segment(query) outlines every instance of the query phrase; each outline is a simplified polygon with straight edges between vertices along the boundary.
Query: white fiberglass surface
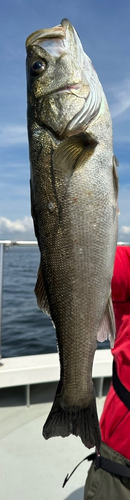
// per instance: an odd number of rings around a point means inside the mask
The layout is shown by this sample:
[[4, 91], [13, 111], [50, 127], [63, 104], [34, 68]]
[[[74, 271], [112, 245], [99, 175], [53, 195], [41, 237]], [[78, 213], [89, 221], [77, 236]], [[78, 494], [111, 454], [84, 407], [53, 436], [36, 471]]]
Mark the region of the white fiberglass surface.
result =
[[[62, 485], [67, 473], [71, 473], [74, 467], [90, 452], [82, 443], [80, 439], [73, 436], [64, 439], [60, 438], [53, 438], [46, 441], [42, 436], [42, 427], [50, 409], [52, 403], [32, 404], [29, 409], [24, 405], [5, 407], [7, 406], [0, 407], [0, 480], [1, 498], [8, 500], [51, 500], [76, 500], [83, 500], [83, 491], [89, 464], [85, 461], [80, 466], [63, 489]], [[100, 414], [103, 406], [104, 397], [98, 400], [98, 409]]]

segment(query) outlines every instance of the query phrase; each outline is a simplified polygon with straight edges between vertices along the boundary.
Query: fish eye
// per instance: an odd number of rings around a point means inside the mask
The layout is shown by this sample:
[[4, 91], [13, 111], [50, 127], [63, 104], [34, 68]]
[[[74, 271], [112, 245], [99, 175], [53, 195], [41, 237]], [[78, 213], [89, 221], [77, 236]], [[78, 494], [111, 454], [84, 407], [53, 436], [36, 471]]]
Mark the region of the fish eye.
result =
[[34, 62], [31, 67], [31, 71], [33, 74], [37, 74], [37, 75], [41, 73], [45, 70], [46, 66], [46, 63], [43, 61], [34, 61]]

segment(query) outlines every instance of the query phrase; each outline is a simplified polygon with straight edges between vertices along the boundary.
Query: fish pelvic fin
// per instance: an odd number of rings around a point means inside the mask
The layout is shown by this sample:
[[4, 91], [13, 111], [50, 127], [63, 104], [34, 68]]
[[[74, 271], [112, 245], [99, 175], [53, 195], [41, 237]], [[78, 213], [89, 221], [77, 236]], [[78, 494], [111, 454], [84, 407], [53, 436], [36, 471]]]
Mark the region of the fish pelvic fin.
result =
[[35, 291], [36, 296], [37, 300], [37, 303], [40, 309], [42, 309], [42, 311], [46, 313], [50, 316], [51, 316], [51, 314], [50, 310], [47, 296], [45, 287], [44, 282], [43, 276], [41, 263], [40, 263], [38, 271], [37, 280], [34, 291]]
[[93, 396], [90, 404], [85, 408], [81, 408], [77, 406], [67, 407], [62, 407], [59, 401], [58, 395], [56, 395], [52, 408], [46, 421], [43, 428], [43, 437], [46, 439], [57, 436], [66, 437], [72, 434], [76, 436], [80, 436], [83, 443], [86, 447], [91, 448], [95, 445], [99, 450], [101, 441], [99, 425], [96, 406], [95, 395]]
[[111, 347], [112, 349], [114, 345], [115, 334], [116, 330], [115, 323], [115, 319], [112, 301], [111, 296], [110, 296], [108, 300], [108, 301], [105, 313], [102, 321], [100, 325], [99, 329], [97, 333], [97, 339], [99, 342], [103, 342], [109, 338]]

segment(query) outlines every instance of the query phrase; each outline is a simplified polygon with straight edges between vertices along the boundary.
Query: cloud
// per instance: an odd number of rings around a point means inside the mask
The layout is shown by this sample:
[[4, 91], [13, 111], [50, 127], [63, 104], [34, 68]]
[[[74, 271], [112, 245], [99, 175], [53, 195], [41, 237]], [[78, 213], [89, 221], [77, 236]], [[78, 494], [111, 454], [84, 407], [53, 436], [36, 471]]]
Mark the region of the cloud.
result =
[[125, 243], [126, 244], [130, 244], [130, 225], [124, 225], [120, 227], [119, 232], [119, 236], [118, 240], [119, 240]]
[[124, 80], [119, 84], [109, 87], [108, 91], [111, 93], [114, 101], [115, 102], [110, 105], [111, 110], [112, 118], [116, 118], [118, 117], [127, 111], [130, 107], [130, 78], [128, 78]]
[[126, 235], [130, 234], [130, 226], [122, 226], [120, 230], [122, 232], [120, 233], [126, 234], [128, 234]]
[[32, 217], [25, 216], [23, 219], [16, 219], [15, 221], [11, 221], [11, 220], [5, 217], [0, 217], [0, 233], [4, 232], [5, 230], [9, 233], [14, 233], [12, 232], [16, 231], [20, 233], [27, 233], [28, 231], [32, 231], [33, 227]]
[[8, 125], [10, 126], [6, 126], [0, 127], [0, 146], [3, 147], [13, 146], [27, 143], [27, 130], [26, 126], [18, 125], [13, 125], [15, 126]]

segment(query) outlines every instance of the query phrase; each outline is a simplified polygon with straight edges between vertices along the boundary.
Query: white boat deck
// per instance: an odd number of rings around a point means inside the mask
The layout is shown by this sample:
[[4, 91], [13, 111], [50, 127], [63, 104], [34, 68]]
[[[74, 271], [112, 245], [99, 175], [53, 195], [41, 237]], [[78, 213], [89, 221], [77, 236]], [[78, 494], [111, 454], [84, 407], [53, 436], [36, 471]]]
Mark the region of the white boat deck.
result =
[[[51, 406], [51, 402], [38, 403], [37, 385], [33, 387], [35, 392], [31, 399], [31, 405], [28, 409], [24, 403], [24, 388], [1, 389], [0, 416], [0, 500], [9, 500], [83, 500], [83, 494], [85, 481], [89, 465], [86, 460], [77, 470], [63, 489], [62, 485], [66, 475], [71, 472], [76, 465], [90, 452], [82, 443], [79, 437], [71, 436], [67, 438], [53, 438], [46, 441], [42, 436], [42, 428]], [[55, 391], [55, 384], [47, 384], [43, 394], [45, 399], [49, 398], [48, 386], [49, 387], [51, 400]], [[101, 398], [97, 398], [98, 413], [101, 414], [105, 397]], [[20, 392], [23, 389], [23, 400]], [[44, 389], [40, 384], [40, 392]], [[12, 391], [14, 391], [12, 398]]]
[[[83, 500], [83, 492], [87, 471], [90, 465], [86, 461], [78, 468], [63, 490], [62, 485], [67, 473], [71, 473], [72, 469], [90, 452], [85, 447], [79, 437], [71, 436], [67, 438], [53, 438], [46, 441], [42, 436], [42, 428], [50, 409], [54, 396], [59, 376], [59, 364], [58, 353], [53, 354], [14, 358], [2, 358], [0, 365], [0, 500]], [[112, 356], [110, 350], [96, 351], [93, 368], [93, 378], [96, 385], [96, 393], [101, 396], [103, 388], [102, 380], [106, 386], [106, 393], [110, 383], [112, 371]], [[105, 398], [101, 397], [97, 399], [97, 406], [100, 415], [103, 406], [103, 402]]]

